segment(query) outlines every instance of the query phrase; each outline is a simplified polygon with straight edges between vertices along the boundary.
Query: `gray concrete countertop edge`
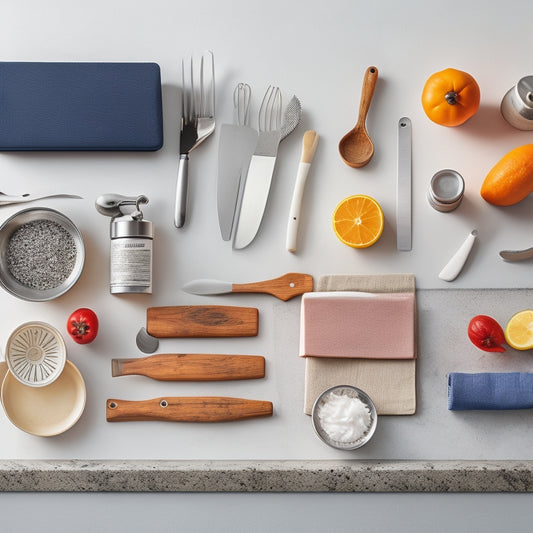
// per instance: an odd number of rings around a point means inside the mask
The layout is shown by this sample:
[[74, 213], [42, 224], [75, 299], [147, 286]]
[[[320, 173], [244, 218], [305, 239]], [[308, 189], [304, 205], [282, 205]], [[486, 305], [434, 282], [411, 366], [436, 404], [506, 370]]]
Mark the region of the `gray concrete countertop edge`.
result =
[[100, 461], [90, 460], [16, 461], [0, 461], [0, 492], [301, 492], [515, 492], [533, 492], [533, 461], [354, 461], [184, 461]]

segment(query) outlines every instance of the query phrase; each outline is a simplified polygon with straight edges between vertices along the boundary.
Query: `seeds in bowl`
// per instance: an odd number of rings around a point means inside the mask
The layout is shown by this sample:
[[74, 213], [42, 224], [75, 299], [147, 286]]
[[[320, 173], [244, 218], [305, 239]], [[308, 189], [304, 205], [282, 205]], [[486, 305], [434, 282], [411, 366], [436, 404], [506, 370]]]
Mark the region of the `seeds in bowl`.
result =
[[32, 289], [45, 291], [57, 287], [66, 281], [72, 272], [75, 264], [77, 251], [74, 239], [68, 231], [55, 221], [40, 219], [25, 223], [15, 230], [9, 238], [6, 252], [8, 269], [13, 277], [20, 283]]

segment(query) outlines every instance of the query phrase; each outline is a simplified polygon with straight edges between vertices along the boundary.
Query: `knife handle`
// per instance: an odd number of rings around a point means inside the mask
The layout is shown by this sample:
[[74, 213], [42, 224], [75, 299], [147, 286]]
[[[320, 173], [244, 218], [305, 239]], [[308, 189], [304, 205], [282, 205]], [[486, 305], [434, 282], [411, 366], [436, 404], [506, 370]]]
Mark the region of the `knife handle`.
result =
[[174, 222], [176, 228], [180, 228], [184, 226], [185, 222], [186, 214], [188, 191], [188, 165], [189, 159], [188, 154], [181, 154], [179, 162], [177, 179], [175, 207]]
[[214, 381], [252, 379], [263, 378], [265, 374], [265, 360], [264, 356], [244, 355], [204, 354], [159, 354], [145, 357], [126, 359], [112, 359], [112, 376], [141, 375], [160, 381]]
[[300, 162], [292, 198], [289, 214], [286, 242], [286, 246], [288, 251], [292, 252], [296, 251], [297, 238], [300, 216], [301, 206], [306, 182], [311, 163]]
[[140, 421], [220, 422], [272, 416], [273, 410], [273, 402], [226, 397], [162, 397], [148, 400], [134, 401], [115, 399], [108, 399], [106, 406], [106, 421], [111, 422]]
[[147, 325], [146, 329], [149, 334], [157, 338], [229, 337], [258, 336], [258, 309], [249, 307], [225, 306], [216, 305], [212, 306], [192, 306], [182, 306], [152, 307], [147, 309]]
[[249, 292], [270, 294], [284, 301], [288, 300], [304, 293], [313, 291], [313, 279], [311, 275], [299, 273], [288, 273], [277, 278], [264, 281], [232, 285], [232, 292], [249, 293]]

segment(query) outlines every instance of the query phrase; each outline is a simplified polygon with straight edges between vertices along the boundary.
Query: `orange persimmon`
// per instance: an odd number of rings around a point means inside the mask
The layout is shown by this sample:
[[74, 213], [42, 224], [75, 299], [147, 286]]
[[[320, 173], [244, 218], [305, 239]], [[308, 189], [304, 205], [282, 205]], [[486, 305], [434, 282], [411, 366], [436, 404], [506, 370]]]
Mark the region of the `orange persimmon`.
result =
[[447, 68], [430, 76], [426, 82], [422, 92], [422, 106], [429, 119], [440, 125], [452, 127], [463, 124], [477, 112], [480, 102], [480, 89], [474, 78], [468, 73], [451, 68]]

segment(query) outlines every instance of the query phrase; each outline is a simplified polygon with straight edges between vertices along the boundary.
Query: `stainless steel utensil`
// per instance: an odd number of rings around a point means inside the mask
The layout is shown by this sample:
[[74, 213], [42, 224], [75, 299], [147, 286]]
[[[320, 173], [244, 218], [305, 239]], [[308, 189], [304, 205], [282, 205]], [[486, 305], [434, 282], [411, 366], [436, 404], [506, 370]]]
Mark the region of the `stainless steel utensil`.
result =
[[15, 204], [31, 202], [42, 199], [53, 198], [61, 198], [82, 199], [82, 197], [77, 195], [65, 194], [57, 194], [39, 195], [35, 195], [30, 193], [26, 193], [21, 195], [9, 195], [0, 191], [0, 206], [11, 205]]
[[186, 218], [188, 187], [188, 169], [189, 153], [197, 147], [208, 137], [212, 134], [215, 128], [215, 90], [214, 67], [214, 57], [212, 52], [208, 51], [202, 55], [199, 66], [195, 67], [192, 56], [187, 69], [183, 60], [182, 63], [182, 110], [180, 144], [180, 159], [178, 169], [174, 223], [177, 228], [183, 227]]
[[525, 260], [533, 258], [533, 247], [521, 250], [503, 250], [498, 253], [504, 260], [509, 262]]
[[294, 94], [286, 108], [284, 112], [282, 124], [281, 129], [281, 140], [285, 139], [296, 127], [299, 124], [302, 110], [300, 101]]
[[258, 132], [248, 125], [248, 116], [251, 91], [250, 86], [244, 83], [239, 83], [234, 90], [235, 124], [222, 124], [220, 133], [218, 167], [217, 194], [217, 205], [220, 230], [223, 240], [230, 240], [236, 216], [241, 191], [249, 164], [257, 142]]
[[241, 249], [248, 245], [254, 238], [261, 223], [269, 192], [275, 165], [279, 143], [281, 139], [281, 111], [282, 99], [279, 87], [269, 86], [264, 96], [259, 113], [259, 134], [257, 144], [250, 163], [243, 192], [241, 207], [234, 242], [234, 248]]
[[412, 191], [411, 160], [412, 156], [411, 149], [411, 123], [410, 119], [406, 117], [402, 117], [398, 123], [398, 155], [397, 188], [396, 217], [397, 223], [397, 249], [400, 251], [410, 251], [412, 248], [412, 216], [411, 209]]

